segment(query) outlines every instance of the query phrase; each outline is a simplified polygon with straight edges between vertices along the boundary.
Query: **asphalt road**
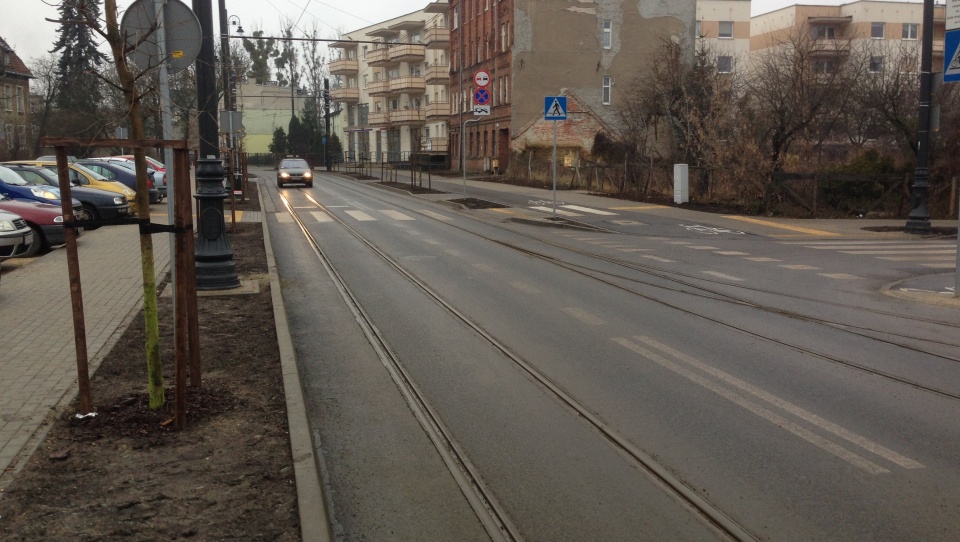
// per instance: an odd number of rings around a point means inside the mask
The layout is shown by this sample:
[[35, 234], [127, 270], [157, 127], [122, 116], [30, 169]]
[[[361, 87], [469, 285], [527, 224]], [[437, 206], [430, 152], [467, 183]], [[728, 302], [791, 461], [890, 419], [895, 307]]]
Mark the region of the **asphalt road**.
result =
[[[960, 540], [960, 430], [960, 376], [957, 332], [960, 314], [955, 307], [909, 302], [881, 294], [882, 286], [910, 276], [944, 272], [957, 243], [819, 229], [808, 223], [774, 225], [568, 193], [561, 195], [558, 208], [592, 229], [546, 227], [531, 219], [552, 214], [552, 194], [543, 190], [471, 186], [468, 195], [509, 204], [504, 210], [466, 211], [437, 200], [458, 197], [458, 181], [433, 181], [453, 193], [423, 199], [321, 173], [311, 189], [265, 187], [269, 225], [325, 481], [335, 533], [345, 539], [448, 540], [488, 539], [481, 518], [420, 422], [358, 322], [367, 318], [470, 464], [515, 533], [526, 540], [706, 540], [727, 538], [716, 518], [743, 530], [739, 538], [767, 540]], [[300, 227], [309, 232], [344, 284], [336, 282], [308, 243]], [[344, 288], [362, 308], [363, 319], [345, 303]]]

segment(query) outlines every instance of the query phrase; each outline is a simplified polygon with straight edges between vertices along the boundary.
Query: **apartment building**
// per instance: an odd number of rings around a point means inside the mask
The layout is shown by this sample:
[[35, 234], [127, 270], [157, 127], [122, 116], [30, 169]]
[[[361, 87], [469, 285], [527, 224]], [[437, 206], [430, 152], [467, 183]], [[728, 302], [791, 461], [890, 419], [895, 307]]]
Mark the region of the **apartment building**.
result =
[[[571, 2], [556, 0], [451, 0], [450, 5], [452, 26], [451, 37], [451, 88], [463, 87], [457, 94], [454, 115], [450, 119], [452, 164], [459, 164], [460, 148], [466, 148], [465, 159], [468, 170], [488, 169], [495, 164], [504, 170], [512, 153], [552, 145], [551, 121], [543, 121], [544, 97], [566, 95], [574, 111], [568, 116], [558, 137], [558, 146], [589, 153], [589, 144], [597, 130], [609, 131], [617, 125], [617, 84], [626, 87], [634, 77], [648, 66], [660, 48], [663, 39], [680, 36], [693, 43], [696, 0], [678, 0], [671, 2]], [[479, 70], [490, 74], [491, 113], [489, 117], [472, 115], [472, 97], [476, 89], [473, 77]]]
[[293, 89], [289, 86], [280, 86], [275, 80], [260, 84], [251, 79], [240, 83], [237, 93], [237, 110], [243, 111], [243, 148], [248, 153], [268, 153], [275, 129], [280, 127], [287, 133], [293, 113], [301, 119], [304, 103], [304, 91], [300, 89]]
[[31, 141], [30, 102], [29, 81], [33, 76], [31, 72], [8, 44], [0, 37], [0, 157], [13, 158], [25, 157], [33, 153], [33, 142]]
[[751, 19], [751, 0], [698, 0], [696, 4], [696, 14], [695, 33], [698, 46], [707, 48], [715, 59], [718, 72], [729, 73], [740, 67], [745, 67], [749, 59]]
[[[908, 73], [919, 71], [920, 41], [923, 31], [922, 24], [923, 4], [914, 2], [895, 2], [868, 0], [860, 0], [836, 6], [802, 4], [791, 6], [754, 17], [751, 23], [752, 31], [750, 49], [755, 52], [774, 46], [792, 33], [808, 34], [817, 44], [814, 61], [816, 69], [829, 72], [836, 66], [837, 56], [846, 54], [855, 49], [867, 52], [868, 71], [878, 72], [895, 67]], [[945, 6], [941, 4], [934, 7], [933, 44], [933, 72], [943, 71], [945, 19]]]
[[376, 161], [407, 160], [412, 153], [445, 154], [448, 148], [447, 122], [450, 117], [450, 72], [448, 6], [447, 2], [434, 2], [421, 10], [344, 34], [330, 46], [336, 53], [329, 66], [330, 72], [337, 79], [331, 86], [331, 99], [342, 104], [344, 112], [344, 148], [348, 160], [369, 159]]

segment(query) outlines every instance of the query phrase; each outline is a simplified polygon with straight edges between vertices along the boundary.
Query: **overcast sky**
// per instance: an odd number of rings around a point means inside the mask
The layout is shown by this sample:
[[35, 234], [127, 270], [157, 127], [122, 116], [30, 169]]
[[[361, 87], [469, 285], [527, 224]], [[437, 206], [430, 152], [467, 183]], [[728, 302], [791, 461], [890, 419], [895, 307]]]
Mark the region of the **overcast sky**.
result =
[[[238, 17], [247, 35], [256, 29], [263, 29], [270, 35], [277, 35], [282, 17], [297, 21], [300, 29], [306, 32], [316, 23], [323, 38], [336, 38], [340, 31], [347, 32], [420, 9], [428, 4], [430, 0], [329, 0], [325, 2], [316, 0], [225, 0], [228, 13]], [[58, 25], [44, 20], [57, 18], [56, 0], [0, 0], [0, 35], [13, 47], [20, 58], [29, 65], [32, 59], [42, 56], [52, 49]], [[752, 0], [752, 14], [755, 15], [798, 3], [810, 3], [836, 5], [846, 3], [841, 0]], [[218, 30], [218, 1], [211, 0], [214, 14], [214, 30]], [[130, 4], [133, 0], [117, 0], [121, 10]], [[192, 5], [191, 0], [184, 0], [187, 5]], [[923, 0], [906, 0], [918, 2]]]

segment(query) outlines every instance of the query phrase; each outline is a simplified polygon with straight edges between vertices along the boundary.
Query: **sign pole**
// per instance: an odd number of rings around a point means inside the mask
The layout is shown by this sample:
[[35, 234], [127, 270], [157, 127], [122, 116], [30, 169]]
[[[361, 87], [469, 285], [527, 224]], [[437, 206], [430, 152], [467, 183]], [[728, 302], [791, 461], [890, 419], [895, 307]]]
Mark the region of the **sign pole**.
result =
[[557, 121], [553, 120], [553, 152], [552, 159], [553, 157], [552, 170], [553, 192], [553, 218], [557, 219], [557, 196], [556, 192], [557, 188], [556, 186], [557, 152]]

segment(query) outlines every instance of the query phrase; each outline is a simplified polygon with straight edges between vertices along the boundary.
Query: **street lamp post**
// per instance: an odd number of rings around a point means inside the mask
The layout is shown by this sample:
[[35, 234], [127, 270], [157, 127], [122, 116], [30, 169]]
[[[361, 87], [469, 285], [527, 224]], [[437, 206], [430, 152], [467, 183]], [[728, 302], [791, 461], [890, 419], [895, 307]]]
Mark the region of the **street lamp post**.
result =
[[934, 0], [924, 0], [922, 30], [919, 111], [918, 144], [917, 160], [911, 192], [911, 209], [905, 229], [906, 233], [927, 234], [931, 231], [930, 215], [928, 207], [929, 174], [928, 161], [931, 98], [932, 94], [932, 60]]
[[[196, 173], [197, 189], [195, 196], [199, 206], [198, 217], [198, 235], [195, 254], [196, 284], [198, 290], [220, 290], [238, 288], [240, 284], [233, 255], [226, 233], [223, 201], [228, 197], [224, 189], [224, 168], [219, 156], [216, 87], [216, 79], [213, 44], [212, 0], [193, 0], [193, 9], [201, 25], [202, 42], [196, 65], [197, 77], [199, 145]], [[224, 0], [219, 0], [221, 13], [225, 13]]]

